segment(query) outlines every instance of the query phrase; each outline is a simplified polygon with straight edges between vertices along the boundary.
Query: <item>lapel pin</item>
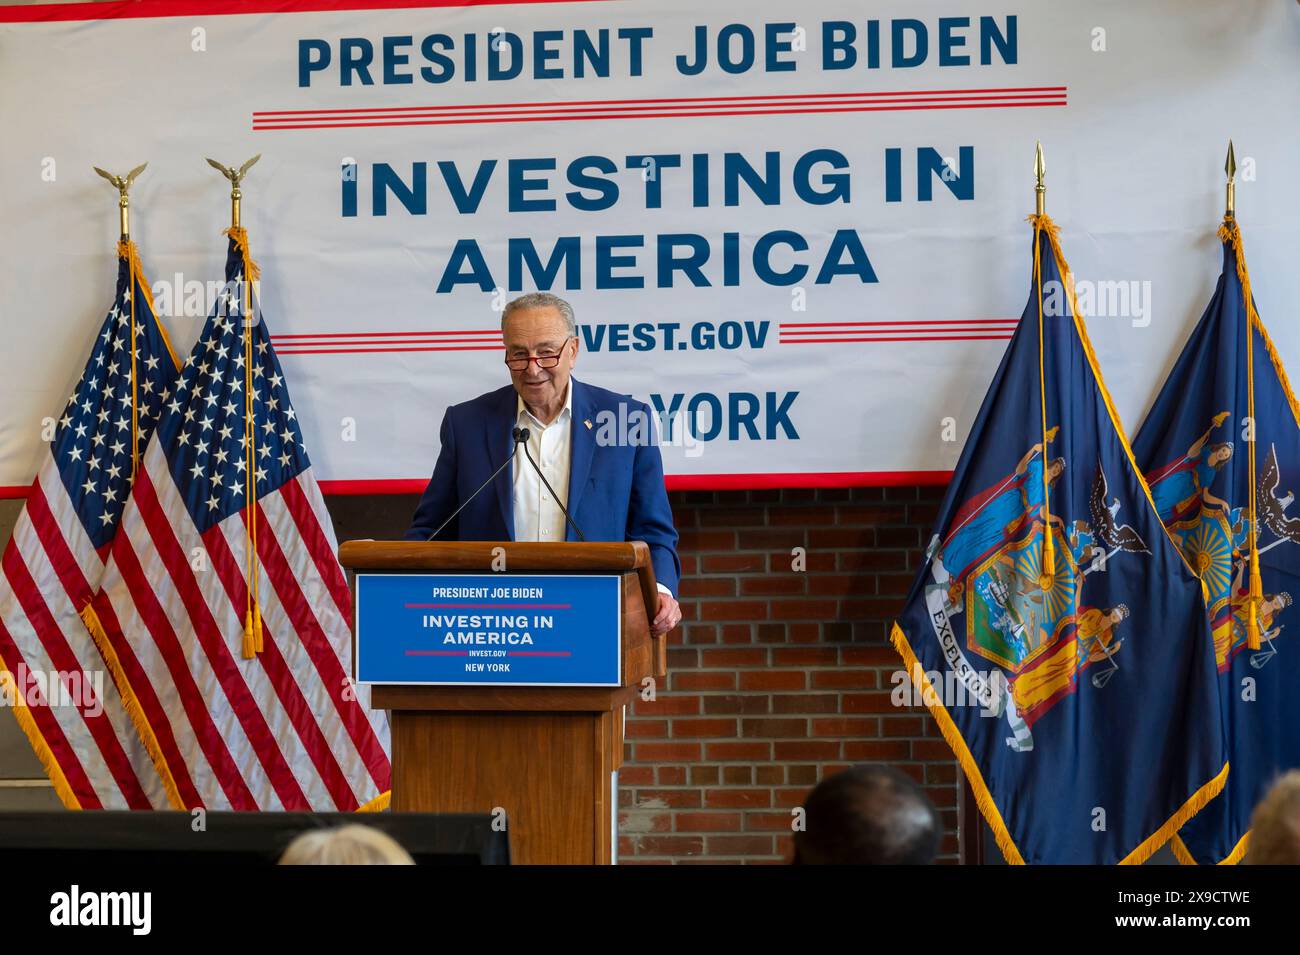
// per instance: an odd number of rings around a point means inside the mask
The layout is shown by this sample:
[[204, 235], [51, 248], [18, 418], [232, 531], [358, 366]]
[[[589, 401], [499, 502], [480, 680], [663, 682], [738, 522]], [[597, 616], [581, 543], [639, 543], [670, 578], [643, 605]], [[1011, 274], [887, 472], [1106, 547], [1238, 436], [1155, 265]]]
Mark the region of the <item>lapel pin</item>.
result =
[[591, 430], [593, 426], [591, 420], [585, 420], [583, 422], [587, 429]]

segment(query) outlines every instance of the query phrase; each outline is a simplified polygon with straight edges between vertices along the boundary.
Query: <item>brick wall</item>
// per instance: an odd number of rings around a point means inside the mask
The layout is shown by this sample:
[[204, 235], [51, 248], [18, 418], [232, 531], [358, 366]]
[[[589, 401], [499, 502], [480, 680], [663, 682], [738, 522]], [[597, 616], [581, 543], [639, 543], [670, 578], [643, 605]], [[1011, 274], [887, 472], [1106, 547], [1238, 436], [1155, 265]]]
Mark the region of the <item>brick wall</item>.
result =
[[[659, 687], [654, 702], [638, 701], [629, 716], [624, 768], [620, 771], [620, 862], [780, 862], [791, 855], [791, 811], [822, 776], [855, 763], [888, 762], [915, 777], [939, 808], [945, 822], [944, 856], [956, 858], [958, 783], [955, 761], [926, 710], [891, 706], [892, 675], [900, 664], [887, 639], [889, 626], [909, 588], [943, 493], [938, 487], [675, 493], [671, 497], [681, 538], [683, 626], [672, 635], [667, 688]], [[805, 569], [791, 569], [802, 547]]]
[[[672, 636], [669, 679], [654, 702], [637, 702], [629, 716], [624, 767], [620, 774], [620, 860], [628, 862], [773, 862], [789, 858], [791, 809], [824, 774], [856, 762], [892, 762], [924, 784], [945, 818], [944, 854], [956, 855], [956, 765], [927, 711], [890, 706], [891, 676], [900, 665], [887, 640], [887, 628], [910, 584], [942, 493], [940, 488], [914, 488], [673, 493], [672, 502], [682, 538], [684, 624]], [[57, 808], [57, 802], [11, 716], [0, 710], [0, 808]], [[340, 539], [400, 537], [417, 502], [415, 496], [331, 497], [327, 502]], [[0, 502], [0, 547], [6, 541], [21, 502]], [[805, 548], [806, 570], [791, 570], [794, 547]]]

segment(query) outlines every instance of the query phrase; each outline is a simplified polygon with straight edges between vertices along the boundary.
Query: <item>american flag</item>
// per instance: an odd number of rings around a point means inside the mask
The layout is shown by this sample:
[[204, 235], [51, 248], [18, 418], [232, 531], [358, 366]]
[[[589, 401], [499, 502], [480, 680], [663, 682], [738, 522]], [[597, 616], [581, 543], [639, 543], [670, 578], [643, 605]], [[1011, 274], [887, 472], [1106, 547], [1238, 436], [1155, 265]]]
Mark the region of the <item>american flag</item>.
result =
[[156, 315], [134, 244], [124, 241], [118, 245], [119, 269], [114, 303], [103, 322], [81, 376], [58, 418], [49, 420], [54, 432], [0, 565], [0, 669], [19, 722], [31, 742], [62, 802], [70, 808], [147, 809], [175, 805], [149, 755], [152, 740], [121, 697], [81, 616], [103, 577], [106, 550], [117, 533], [135, 467], [157, 422], [164, 394], [176, 382], [177, 364]]
[[[94, 608], [123, 671], [127, 695], [136, 701], [160, 748], [160, 768], [187, 808], [254, 810], [354, 810], [382, 797], [389, 785], [388, 731], [384, 715], [370, 710], [368, 693], [351, 682], [350, 602], [333, 530], [303, 445], [302, 432], [256, 299], [257, 268], [248, 255], [245, 230], [231, 229], [225, 287], [172, 392], [166, 393], [162, 416], [131, 493]], [[261, 648], [252, 632], [260, 622]]]

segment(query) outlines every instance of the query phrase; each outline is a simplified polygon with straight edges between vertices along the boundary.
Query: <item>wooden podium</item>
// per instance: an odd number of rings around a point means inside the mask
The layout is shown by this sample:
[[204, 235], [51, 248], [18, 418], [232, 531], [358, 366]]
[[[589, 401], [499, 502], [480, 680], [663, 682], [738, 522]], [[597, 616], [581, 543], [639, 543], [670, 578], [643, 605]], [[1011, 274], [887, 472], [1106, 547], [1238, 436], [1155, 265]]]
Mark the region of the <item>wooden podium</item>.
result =
[[512, 574], [617, 575], [621, 580], [621, 679], [616, 686], [373, 685], [371, 706], [390, 711], [392, 742], [392, 811], [489, 813], [504, 808], [513, 863], [609, 864], [614, 860], [618, 806], [613, 774], [623, 762], [623, 710], [648, 678], [666, 675], [666, 638], [652, 636], [648, 625], [659, 598], [646, 543], [422, 542], [349, 541], [338, 551], [356, 595], [355, 574], [493, 574], [507, 584]]

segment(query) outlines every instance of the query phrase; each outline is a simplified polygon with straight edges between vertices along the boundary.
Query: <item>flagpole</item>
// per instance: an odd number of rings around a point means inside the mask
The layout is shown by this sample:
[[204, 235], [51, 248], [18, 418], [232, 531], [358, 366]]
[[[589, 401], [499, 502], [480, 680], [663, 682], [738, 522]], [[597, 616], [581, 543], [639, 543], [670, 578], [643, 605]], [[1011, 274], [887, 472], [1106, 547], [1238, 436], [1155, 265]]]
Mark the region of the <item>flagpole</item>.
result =
[[1041, 142], [1037, 142], [1034, 167], [1035, 187], [1034, 276], [1037, 288], [1038, 312], [1041, 428], [1042, 432], [1042, 481], [1044, 524], [1044, 539], [1041, 551], [1041, 563], [1038, 583], [1041, 590], [1048, 591], [1054, 585], [1055, 571], [1055, 551], [1051, 525], [1048, 431], [1046, 414], [1045, 353], [1042, 294], [1041, 259], [1039, 233], [1045, 226], [1045, 164]]
[[1235, 178], [1236, 164], [1233, 143], [1230, 138], [1225, 166], [1225, 171], [1227, 175], [1225, 206], [1225, 218], [1230, 219], [1235, 218]]
[[[1245, 319], [1245, 345], [1247, 364], [1247, 411], [1250, 433], [1247, 443], [1249, 464], [1249, 553], [1250, 571], [1248, 597], [1249, 611], [1247, 615], [1247, 647], [1252, 650], [1260, 650], [1261, 642], [1258, 614], [1263, 599], [1262, 578], [1259, 563], [1257, 520], [1257, 475], [1256, 452], [1257, 424], [1255, 416], [1253, 363], [1254, 341], [1253, 299], [1248, 279], [1242, 282], [1243, 308]], [[1230, 138], [1224, 169], [1226, 174], [1224, 225], [1233, 246], [1239, 274], [1244, 272], [1239, 226], [1235, 222], [1235, 181], [1236, 163], [1233, 143]]]
[[98, 167], [92, 166], [96, 173], [118, 189], [118, 197], [120, 236], [118, 247], [119, 256], [125, 258], [128, 264], [128, 280], [127, 299], [130, 304], [131, 399], [132, 431], [132, 483], [138, 470], [139, 454], [138, 392], [137, 375], [137, 328], [135, 314], [135, 289], [140, 277], [139, 259], [130, 240], [129, 229], [129, 191], [135, 180], [146, 168], [147, 162], [134, 168], [125, 176], [113, 175]]
[[244, 262], [240, 283], [241, 311], [244, 332], [245, 414], [244, 454], [245, 458], [245, 501], [247, 590], [245, 624], [242, 643], [242, 657], [250, 660], [263, 650], [264, 638], [259, 599], [260, 581], [257, 545], [256, 434], [254, 424], [253, 392], [255, 388], [252, 307], [249, 289], [255, 277], [256, 268], [250, 257], [247, 235], [241, 224], [241, 183], [248, 170], [261, 158], [258, 153], [237, 170], [208, 158], [208, 164], [222, 173], [231, 182], [231, 225], [227, 233], [240, 251]]

